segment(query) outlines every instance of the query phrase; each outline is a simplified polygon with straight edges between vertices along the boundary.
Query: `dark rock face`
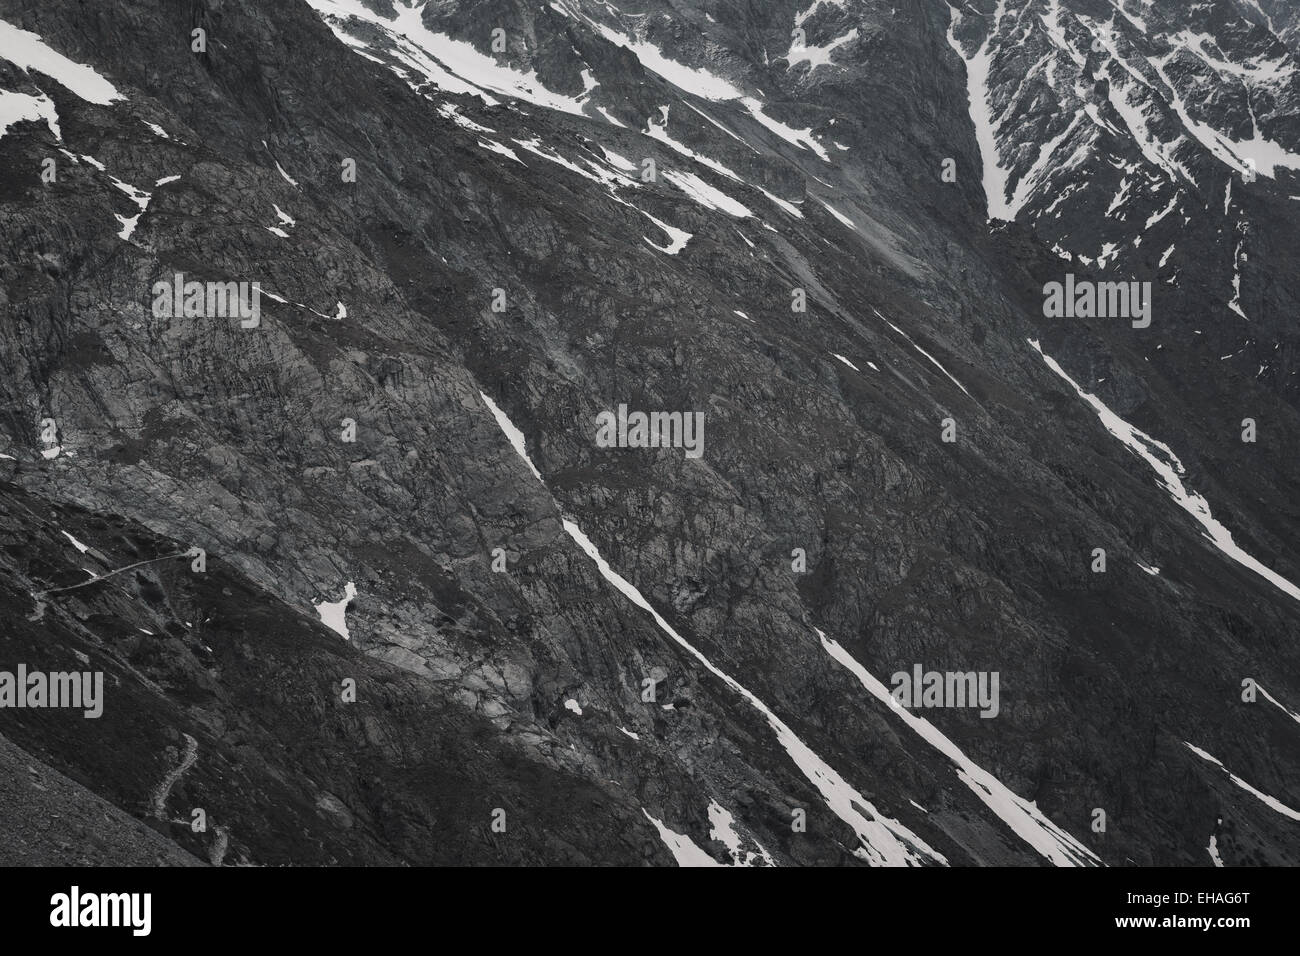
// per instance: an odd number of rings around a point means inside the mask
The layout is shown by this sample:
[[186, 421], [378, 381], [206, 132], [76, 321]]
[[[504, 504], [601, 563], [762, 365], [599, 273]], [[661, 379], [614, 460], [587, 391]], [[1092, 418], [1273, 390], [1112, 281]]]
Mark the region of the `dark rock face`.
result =
[[[0, 670], [101, 670], [105, 713], [0, 708], [0, 762], [59, 781], [58, 792], [13, 805], [112, 816], [114, 830], [90, 847], [80, 827], [0, 842], [2, 862], [669, 864], [696, 849], [720, 862], [1177, 865], [1226, 865], [1300, 863], [1300, 532], [1296, 472], [1300, 69], [1290, 8], [1225, 0], [1191, 7], [1036, 0], [948, 4], [454, 1], [415, 9], [403, 0], [125, 0], [89, 5], [0, 0], [0, 178], [0, 598], [6, 611]], [[1149, 326], [1120, 317], [1044, 317], [1044, 286], [1077, 282], [1151, 282]], [[891, 674], [923, 671], [998, 673], [999, 707], [895, 708]], [[619, 409], [704, 416], [702, 450], [603, 446], [597, 416]], [[260, 283], [260, 314], [157, 315], [158, 282]], [[66, 57], [24, 67], [36, 42]], [[515, 427], [540, 480], [510, 442]]]

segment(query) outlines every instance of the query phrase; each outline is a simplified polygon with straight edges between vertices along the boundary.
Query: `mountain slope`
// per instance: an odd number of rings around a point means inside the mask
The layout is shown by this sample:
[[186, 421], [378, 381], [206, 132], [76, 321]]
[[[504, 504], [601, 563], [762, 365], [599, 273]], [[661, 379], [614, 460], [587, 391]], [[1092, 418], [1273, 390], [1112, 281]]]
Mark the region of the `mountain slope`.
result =
[[[149, 819], [153, 789], [198, 746], [176, 808], [207, 803], [228, 834], [217, 863], [665, 863], [698, 848], [720, 863], [1207, 864], [1211, 832], [1226, 864], [1297, 862], [1296, 822], [1244, 791], [1193, 746], [1289, 808], [1300, 805], [1297, 648], [1294, 359], [1291, 328], [1294, 172], [1281, 160], [1251, 183], [1202, 140], [1257, 131], [1286, 152], [1298, 151], [1293, 72], [1258, 84], [1242, 64], [1289, 64], [1278, 35], [1217, 3], [1186, 20], [1095, 3], [907, 7], [872, 2], [733, 4], [286, 2], [42, 4], [0, 0], [0, 19], [66, 59], [0, 66], [5, 102], [22, 110], [5, 134], [3, 388], [7, 605], [17, 621], [37, 613], [40, 591], [77, 582], [80, 557], [60, 529], [104, 554], [96, 573], [200, 546], [211, 562], [202, 576], [180, 563], [82, 588], [5, 638], [5, 658], [54, 668], [55, 649], [78, 647], [123, 677], [101, 725], [70, 715], [0, 713], [6, 737], [132, 815]], [[1042, 318], [1042, 286], [1066, 273], [1156, 283], [1152, 325]], [[1003, 697], [996, 719], [963, 709], [900, 713], [874, 692], [913, 668], [999, 672]], [[153, 315], [154, 284], [174, 277], [262, 283], [260, 323]], [[704, 452], [599, 447], [597, 414], [618, 408], [704, 413]], [[155, 828], [210, 861], [215, 837], [155, 818]], [[359, 680], [356, 706], [336, 699], [343, 670]], [[350, 593], [343, 636], [321, 623]], [[1187, 84], [1209, 65], [1213, 91], [1193, 100]], [[1260, 420], [1259, 443], [1238, 440], [1243, 416]], [[1273, 695], [1243, 703], [1245, 677]], [[1115, 25], [1096, 51], [1089, 25]], [[981, 131], [981, 97], [1000, 121]]]

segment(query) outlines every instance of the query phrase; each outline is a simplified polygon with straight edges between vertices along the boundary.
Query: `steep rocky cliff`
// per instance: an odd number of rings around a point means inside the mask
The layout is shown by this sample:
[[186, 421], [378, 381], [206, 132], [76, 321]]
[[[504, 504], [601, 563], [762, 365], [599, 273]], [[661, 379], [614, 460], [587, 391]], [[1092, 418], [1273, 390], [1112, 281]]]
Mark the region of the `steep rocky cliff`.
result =
[[[5, 764], [68, 781], [17, 817], [102, 815], [160, 845], [111, 835], [87, 858], [83, 823], [56, 823], [54, 842], [5, 833], [0, 862], [294, 863], [1213, 865], [1300, 864], [1300, 512], [1297, 505], [1300, 97], [1295, 25], [1281, 3], [1064, 0], [677, 1], [119, 0], [94, 4], [0, 0], [0, 597], [0, 669], [102, 670], [105, 712], [0, 709]], [[998, 713], [891, 705], [891, 676], [914, 669], [999, 675]], [[701, 449], [601, 447], [597, 417], [620, 408], [704, 416]], [[1148, 326], [1123, 315], [1045, 318], [1044, 286], [1069, 281], [1150, 283]], [[191, 283], [259, 283], [259, 314], [158, 314], [178, 274]]]

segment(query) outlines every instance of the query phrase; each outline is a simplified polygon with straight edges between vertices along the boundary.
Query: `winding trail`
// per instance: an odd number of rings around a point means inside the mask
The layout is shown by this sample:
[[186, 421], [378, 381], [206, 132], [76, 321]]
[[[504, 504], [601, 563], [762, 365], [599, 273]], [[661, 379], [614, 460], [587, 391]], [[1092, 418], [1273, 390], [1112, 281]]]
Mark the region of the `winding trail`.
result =
[[166, 820], [165, 804], [173, 788], [182, 777], [197, 761], [198, 744], [196, 739], [188, 734], [183, 734], [186, 742], [186, 748], [178, 765], [167, 773], [151, 795], [151, 803], [153, 814], [158, 820]]
[[87, 581], [71, 586], [49, 589], [38, 592], [33, 596], [38, 599], [47, 595], [65, 592], [89, 586], [114, 576], [142, 566], [176, 558], [189, 556], [191, 552], [187, 551], [162, 556], [157, 558], [138, 562], [94, 577]]

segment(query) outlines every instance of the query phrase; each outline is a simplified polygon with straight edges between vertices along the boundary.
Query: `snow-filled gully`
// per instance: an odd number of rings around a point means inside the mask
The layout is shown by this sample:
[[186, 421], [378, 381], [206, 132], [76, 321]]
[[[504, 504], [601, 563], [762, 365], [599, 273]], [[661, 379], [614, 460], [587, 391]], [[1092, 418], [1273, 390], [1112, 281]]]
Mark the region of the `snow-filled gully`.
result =
[[1074, 390], [1076, 394], [1093, 408], [1105, 428], [1151, 467], [1165, 490], [1177, 505], [1194, 518], [1202, 527], [1204, 537], [1229, 558], [1260, 576], [1288, 596], [1300, 601], [1300, 586], [1275, 572], [1236, 544], [1230, 531], [1213, 516], [1208, 501], [1201, 495], [1188, 489], [1184, 484], [1185, 468], [1171, 448], [1122, 419], [1096, 396], [1083, 390], [1056, 361], [1044, 353], [1038, 341], [1029, 339], [1029, 344], [1037, 351], [1051, 370]]

